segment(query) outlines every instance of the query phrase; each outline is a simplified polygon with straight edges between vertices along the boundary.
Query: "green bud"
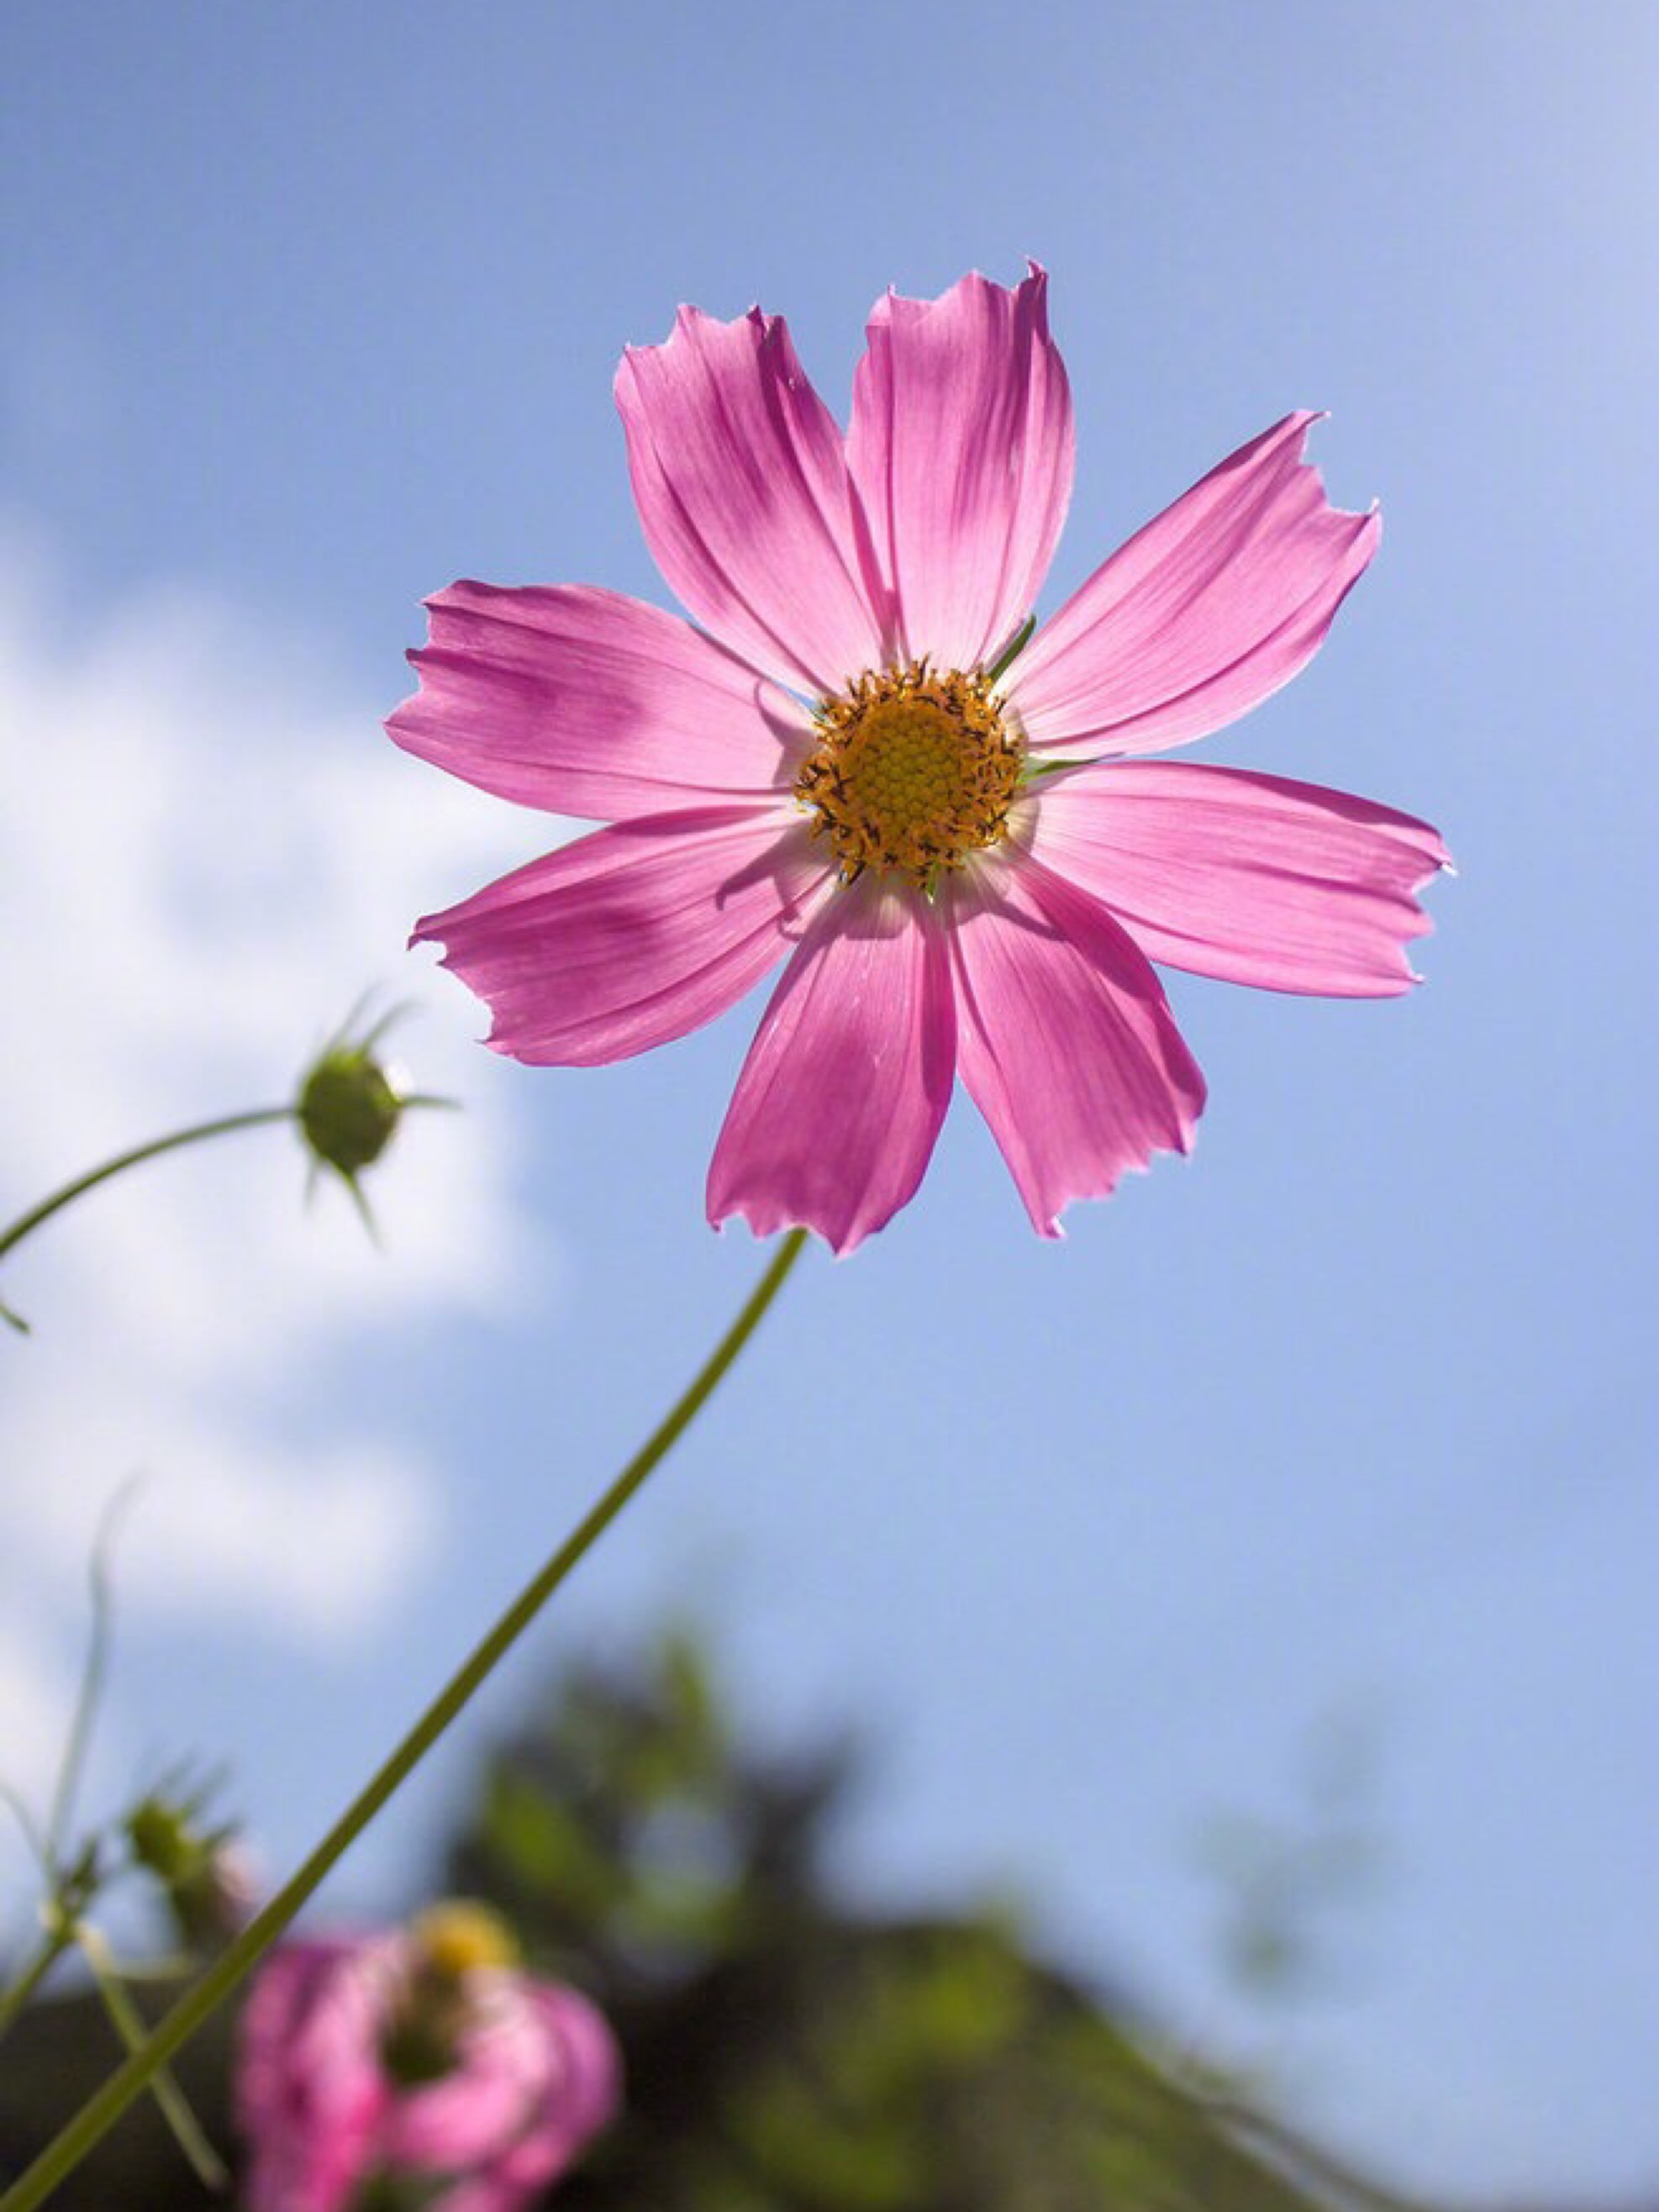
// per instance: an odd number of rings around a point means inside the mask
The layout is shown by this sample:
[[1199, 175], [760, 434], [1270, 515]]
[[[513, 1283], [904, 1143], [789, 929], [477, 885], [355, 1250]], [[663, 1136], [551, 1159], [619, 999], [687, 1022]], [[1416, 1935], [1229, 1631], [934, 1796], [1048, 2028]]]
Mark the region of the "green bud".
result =
[[172, 1881], [188, 1869], [204, 1849], [191, 1830], [187, 1808], [174, 1806], [159, 1796], [146, 1796], [129, 1814], [124, 1826], [136, 1861], [165, 1881]]
[[332, 1167], [349, 1182], [380, 1158], [398, 1127], [404, 1103], [386, 1071], [366, 1047], [339, 1044], [327, 1049], [306, 1077], [299, 1097], [299, 1117], [305, 1140], [317, 1160]]
[[250, 1918], [256, 1900], [244, 1856], [237, 1849], [230, 1826], [204, 1829], [198, 1825], [200, 1797], [177, 1802], [158, 1791], [146, 1796], [127, 1815], [123, 1827], [135, 1862], [155, 1876], [164, 1891], [167, 1905], [181, 1938], [191, 1949], [213, 1952], [229, 1941]]
[[346, 1183], [372, 1232], [374, 1226], [358, 1177], [382, 1155], [408, 1107], [450, 1106], [450, 1100], [408, 1092], [375, 1054], [379, 1042], [401, 1010], [393, 1007], [354, 1042], [347, 1035], [355, 1015], [322, 1053], [304, 1078], [295, 1108], [302, 1138], [312, 1156], [313, 1170], [325, 1166], [333, 1169]]

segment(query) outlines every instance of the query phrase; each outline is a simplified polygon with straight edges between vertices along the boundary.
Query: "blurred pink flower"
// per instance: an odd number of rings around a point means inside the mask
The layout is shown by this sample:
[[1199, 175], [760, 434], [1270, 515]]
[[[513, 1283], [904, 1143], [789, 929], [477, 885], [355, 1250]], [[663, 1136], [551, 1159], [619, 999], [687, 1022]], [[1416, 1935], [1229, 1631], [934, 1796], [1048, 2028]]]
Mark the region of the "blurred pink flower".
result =
[[1149, 962], [1285, 992], [1389, 996], [1415, 981], [1402, 948], [1428, 927], [1412, 895], [1447, 859], [1435, 830], [1390, 808], [1279, 776], [1137, 758], [1211, 732], [1257, 705], [1306, 664], [1377, 544], [1379, 518], [1333, 508], [1302, 454], [1312, 414], [1293, 412], [1233, 454], [1112, 556], [1013, 658], [1066, 512], [1074, 465], [1069, 386], [1047, 325], [1045, 276], [1037, 269], [1012, 290], [971, 274], [933, 302], [887, 295], [873, 309], [845, 438], [800, 370], [782, 319], [754, 311], [727, 324], [685, 307], [666, 343], [626, 351], [616, 386], [642, 526], [662, 573], [702, 627], [597, 587], [455, 585], [433, 598], [418, 689], [387, 724], [399, 744], [510, 800], [611, 822], [416, 927], [493, 1010], [492, 1046], [532, 1064], [592, 1065], [639, 1053], [709, 1022], [790, 953], [741, 1073], [709, 1170], [710, 1220], [743, 1215], [759, 1234], [805, 1223], [842, 1252], [884, 1224], [918, 1188], [958, 1074], [994, 1131], [1036, 1229], [1054, 1236], [1061, 1208], [1191, 1140], [1205, 1090]]
[[245, 2193], [249, 2212], [346, 2212], [375, 2179], [418, 2178], [439, 2185], [428, 2212], [516, 2212], [566, 2170], [617, 2110], [621, 2063], [609, 2027], [582, 1996], [501, 1962], [511, 1951], [476, 1939], [476, 1927], [495, 1925], [477, 1908], [441, 1908], [407, 1931], [295, 1942], [275, 1952], [258, 1975], [240, 2021], [236, 2091], [239, 2121], [251, 2148]]

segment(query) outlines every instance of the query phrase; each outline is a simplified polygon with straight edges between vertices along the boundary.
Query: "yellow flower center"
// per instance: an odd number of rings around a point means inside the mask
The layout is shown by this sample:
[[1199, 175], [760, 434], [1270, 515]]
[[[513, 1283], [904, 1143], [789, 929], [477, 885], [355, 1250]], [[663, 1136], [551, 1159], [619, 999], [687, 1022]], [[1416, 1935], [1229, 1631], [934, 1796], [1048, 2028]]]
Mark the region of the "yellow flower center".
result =
[[448, 1899], [417, 1913], [411, 1924], [420, 1965], [443, 1980], [457, 1980], [477, 1969], [509, 1966], [517, 1964], [520, 1954], [513, 1932], [501, 1916], [488, 1906], [466, 1899]]
[[868, 870], [905, 876], [931, 892], [941, 871], [958, 868], [969, 854], [1004, 838], [1024, 763], [1024, 746], [1007, 728], [986, 675], [932, 672], [924, 660], [895, 671], [864, 674], [848, 692], [823, 701], [814, 716], [818, 740], [795, 781], [796, 797], [815, 814], [811, 834], [826, 836], [847, 883]]
[[404, 1980], [384, 2024], [380, 2039], [380, 2059], [392, 2081], [412, 2089], [445, 2077], [460, 2063], [464, 2039], [482, 2002], [478, 1975], [518, 1965], [520, 1952], [511, 1929], [502, 1917], [488, 1906], [465, 1899], [442, 1901], [416, 1915], [409, 1926], [411, 1941]]

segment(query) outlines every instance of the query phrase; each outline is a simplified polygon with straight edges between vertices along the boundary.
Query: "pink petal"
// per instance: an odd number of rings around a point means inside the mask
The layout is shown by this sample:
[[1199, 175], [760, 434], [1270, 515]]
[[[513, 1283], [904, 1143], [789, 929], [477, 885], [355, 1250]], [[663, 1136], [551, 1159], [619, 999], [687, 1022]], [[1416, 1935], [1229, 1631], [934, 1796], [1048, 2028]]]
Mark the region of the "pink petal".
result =
[[810, 733], [799, 708], [788, 696], [678, 617], [614, 592], [586, 586], [501, 588], [463, 580], [429, 599], [429, 643], [410, 655], [421, 687], [386, 722], [389, 735], [407, 750], [499, 796], [551, 811], [618, 819], [740, 792], [761, 794], [789, 783]]
[[762, 1237], [795, 1224], [812, 1228], [842, 1255], [883, 1225], [915, 1194], [948, 1108], [953, 1075], [954, 1019], [948, 959], [936, 915], [918, 899], [879, 889], [868, 876], [835, 896], [817, 918], [779, 982], [740, 1074], [710, 1167], [707, 1208], [712, 1224], [740, 1213]]
[[840, 429], [802, 373], [783, 320], [755, 310], [726, 324], [686, 307], [664, 345], [627, 349], [615, 383], [641, 527], [664, 576], [693, 614], [757, 667], [816, 695], [836, 691], [884, 659], [883, 629], [871, 594], [880, 588], [848, 477]]
[[884, 568], [896, 591], [902, 653], [967, 670], [984, 663], [1031, 610], [1064, 521], [1073, 471], [1073, 419], [1067, 379], [1047, 326], [1047, 275], [1033, 264], [1031, 275], [1010, 291], [974, 272], [932, 302], [889, 295], [877, 303], [867, 326], [868, 347], [857, 371], [847, 455]]
[[289, 1942], [270, 1954], [252, 1984], [238, 2028], [235, 2096], [237, 2119], [251, 2150], [244, 2188], [250, 2212], [345, 2212], [371, 2164], [390, 2093], [379, 2063], [378, 2047], [391, 1948], [381, 1939], [341, 1938]]
[[546, 2109], [559, 2069], [559, 2053], [538, 2009], [528, 2000], [525, 1977], [510, 1970], [470, 1978], [466, 1999], [474, 2012], [459, 2039], [453, 2067], [435, 2079], [402, 2089], [387, 2112], [380, 2142], [380, 2159], [390, 2170], [434, 2172], [471, 2169], [495, 2158]]
[[[616, 2040], [601, 2014], [576, 1990], [548, 1984], [526, 1984], [528, 1994], [539, 2010], [553, 2061], [542, 2103], [523, 2131], [477, 2179], [480, 2190], [495, 2190], [494, 2205], [506, 2207], [526, 2203], [580, 2158], [591, 2139], [614, 2118], [622, 2097], [621, 2059]], [[481, 2195], [476, 2207], [458, 2198], [445, 2212], [493, 2212], [489, 2201]]]
[[1188, 1152], [1206, 1094], [1202, 1078], [1176, 1029], [1157, 977], [1137, 947], [1101, 907], [1027, 857], [1013, 866], [981, 868], [975, 883], [948, 888], [957, 978], [961, 1074], [1005, 1157], [1035, 1226], [1042, 1236], [1059, 1236], [1058, 1214], [1071, 1200], [1108, 1195], [1125, 1170], [1145, 1168], [1158, 1148]]
[[688, 1033], [726, 1010], [768, 970], [805, 925], [830, 874], [793, 810], [726, 806], [641, 817], [594, 832], [505, 877], [448, 911], [422, 920], [411, 941], [441, 940], [447, 965], [491, 1006], [494, 1019], [489, 1042], [495, 1049], [530, 1064], [594, 1065], [624, 1058]]
[[503, 2212], [527, 2203], [578, 2158], [593, 2136], [614, 2117], [621, 2095], [621, 2059], [613, 2034], [598, 2010], [578, 1992], [512, 1970], [496, 1976], [494, 1988], [468, 1996], [478, 2011], [462, 2035], [457, 2068], [439, 2080], [404, 2093], [388, 2118], [380, 2148], [384, 2164], [392, 2172], [453, 2173], [458, 2179], [433, 2199], [432, 2212]]
[[1008, 692], [1034, 747], [1107, 756], [1150, 751], [1200, 737], [1241, 716], [1293, 677], [1320, 646], [1339, 605], [1374, 554], [1381, 519], [1329, 507], [1317, 474], [1300, 459], [1313, 414], [1297, 412], [1237, 452], [1115, 552], [1043, 628], [1015, 665]]
[[1030, 848], [1042, 861], [1106, 904], [1151, 958], [1200, 974], [1276, 990], [1344, 996], [1388, 996], [1405, 991], [1415, 979], [1403, 947], [1432, 927], [1412, 896], [1449, 858], [1437, 834], [1421, 820], [1361, 799], [1275, 776], [1195, 764], [1125, 763], [1038, 782]]

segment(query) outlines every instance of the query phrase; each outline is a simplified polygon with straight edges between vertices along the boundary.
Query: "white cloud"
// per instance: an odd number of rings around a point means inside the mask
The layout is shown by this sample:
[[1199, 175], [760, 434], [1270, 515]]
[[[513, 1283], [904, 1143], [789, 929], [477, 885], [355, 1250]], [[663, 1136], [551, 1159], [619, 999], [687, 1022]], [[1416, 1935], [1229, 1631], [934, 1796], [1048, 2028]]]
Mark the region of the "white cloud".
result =
[[158, 588], [76, 629], [37, 549], [0, 532], [0, 1218], [118, 1149], [195, 1119], [290, 1097], [299, 1073], [366, 985], [417, 1006], [392, 1041], [425, 1088], [467, 1095], [465, 1115], [410, 1115], [368, 1183], [386, 1249], [372, 1246], [343, 1192], [329, 1182], [302, 1206], [306, 1164], [290, 1131], [245, 1133], [146, 1166], [68, 1210], [4, 1263], [0, 1294], [35, 1324], [32, 1340], [0, 1336], [0, 1767], [12, 1782], [34, 1778], [60, 1728], [84, 1620], [85, 1567], [103, 1501], [136, 1468], [149, 1479], [119, 1555], [122, 1617], [253, 1626], [275, 1638], [338, 1639], [368, 1627], [419, 1576], [441, 1524], [434, 1475], [412, 1449], [334, 1431], [327, 1396], [356, 1345], [409, 1320], [492, 1308], [544, 1261], [524, 1249], [514, 1197], [517, 1148], [471, 1012], [457, 988], [402, 951], [411, 920], [536, 849], [532, 823], [397, 756], [377, 730], [386, 701], [353, 700], [311, 651], [198, 590]]

